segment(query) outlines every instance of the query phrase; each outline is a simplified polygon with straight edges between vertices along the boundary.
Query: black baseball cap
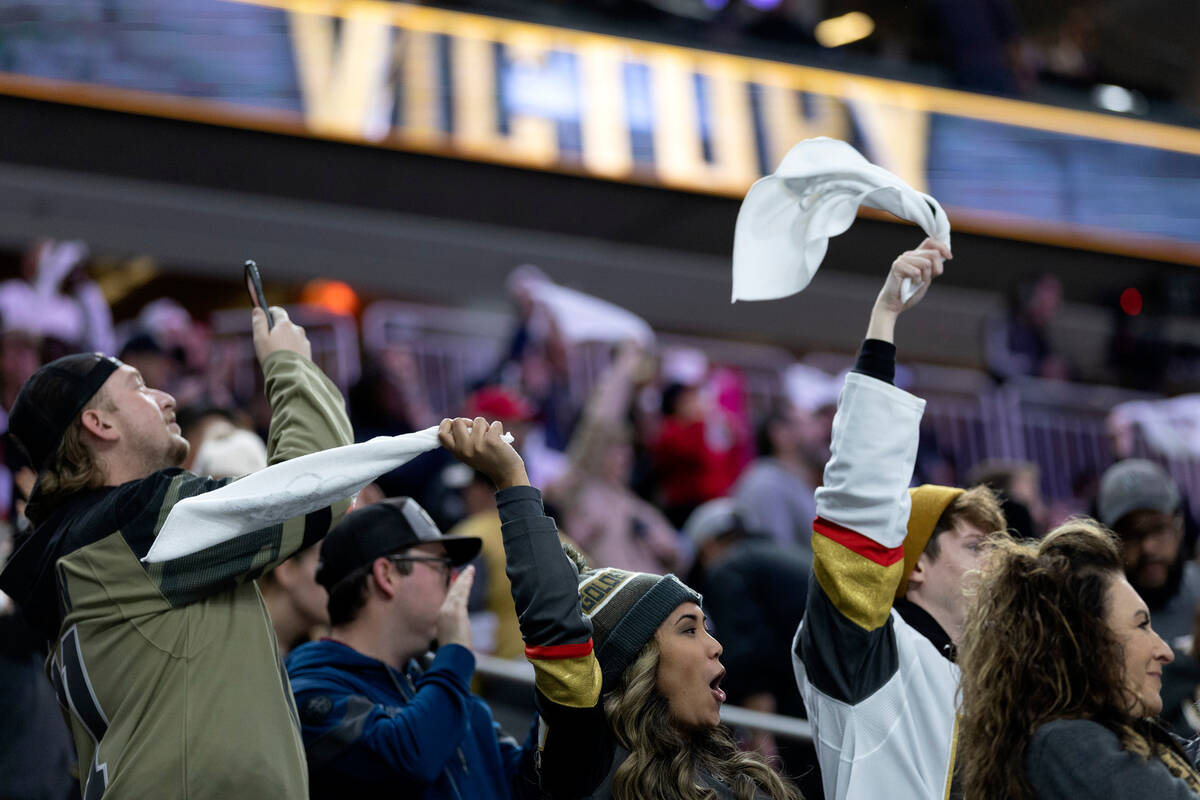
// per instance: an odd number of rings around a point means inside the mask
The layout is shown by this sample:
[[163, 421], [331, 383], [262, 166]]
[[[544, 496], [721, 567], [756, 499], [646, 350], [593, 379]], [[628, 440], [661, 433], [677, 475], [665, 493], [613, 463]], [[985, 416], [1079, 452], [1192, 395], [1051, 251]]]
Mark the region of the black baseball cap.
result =
[[477, 537], [443, 535], [426, 511], [410, 497], [395, 497], [371, 504], [348, 514], [326, 537], [322, 543], [316, 580], [332, 593], [335, 586], [379, 557], [401, 552], [417, 545], [433, 543], [442, 544], [454, 566], [461, 566], [476, 558], [483, 542]]
[[56, 452], [67, 429], [112, 374], [123, 365], [119, 360], [97, 353], [82, 353], [62, 357], [39, 368], [21, 387], [9, 417], [9, 435], [29, 459], [31, 466], [39, 473], [45, 469]]

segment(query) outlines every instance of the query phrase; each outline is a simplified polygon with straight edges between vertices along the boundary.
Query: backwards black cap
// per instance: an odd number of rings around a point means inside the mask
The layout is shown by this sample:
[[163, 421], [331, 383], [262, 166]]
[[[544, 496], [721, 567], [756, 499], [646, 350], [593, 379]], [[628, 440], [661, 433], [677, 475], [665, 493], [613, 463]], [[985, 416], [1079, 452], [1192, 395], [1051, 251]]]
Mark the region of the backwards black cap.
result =
[[63, 357], [43, 366], [28, 379], [20, 390], [9, 416], [9, 434], [39, 474], [45, 469], [56, 452], [67, 429], [112, 373], [122, 365], [119, 360], [97, 353], [82, 353]]
[[448, 556], [456, 567], [466, 564], [480, 552], [482, 540], [478, 537], [444, 536], [425, 510], [413, 498], [395, 497], [371, 504], [350, 513], [327, 535], [322, 544], [316, 580], [331, 592], [340, 583], [379, 557], [400, 552], [417, 545], [435, 543], [444, 545]]

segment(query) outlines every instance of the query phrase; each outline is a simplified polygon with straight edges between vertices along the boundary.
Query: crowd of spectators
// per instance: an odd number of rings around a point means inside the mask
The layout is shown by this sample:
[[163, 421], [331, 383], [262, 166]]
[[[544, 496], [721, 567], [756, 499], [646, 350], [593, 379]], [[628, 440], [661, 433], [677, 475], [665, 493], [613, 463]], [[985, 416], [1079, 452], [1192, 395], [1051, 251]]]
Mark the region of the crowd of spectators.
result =
[[[596, 564], [641, 573], [677, 573], [705, 597], [705, 609], [724, 646], [730, 701], [756, 710], [804, 716], [789, 660], [792, 633], [802, 617], [812, 565], [813, 495], [829, 452], [836, 378], [798, 373], [801, 390], [782, 393], [768, 406], [751, 409], [743, 376], [692, 351], [657, 352], [651, 341], [611, 341], [606, 366], [580, 402], [573, 402], [567, 363], [573, 346], [554, 316], [520, 280], [512, 282], [513, 332], [498, 361], [467, 385], [462, 408], [432, 408], [423, 372], [413, 353], [400, 346], [369, 354], [358, 381], [345, 392], [357, 441], [420, 430], [456, 414], [502, 421], [563, 536]], [[0, 284], [0, 392], [8, 409], [22, 384], [44, 363], [65, 353], [94, 350], [114, 354], [178, 400], [177, 419], [191, 446], [187, 468], [212, 477], [239, 476], [267, 466], [266, 411], [260, 393], [239, 397], [230, 378], [234, 365], [211, 344], [209, 328], [174, 300], [157, 300], [116, 326], [100, 289], [87, 275], [87, 246], [78, 242], [38, 242], [25, 254], [21, 276]], [[1131, 580], [1155, 612], [1170, 616], [1166, 638], [1179, 651], [1167, 710], [1180, 731], [1200, 726], [1184, 709], [1196, 683], [1191, 611], [1200, 595], [1189, 506], [1168, 474], [1147, 467], [1115, 488], [1101, 484], [1094, 514], [1130, 542], [1148, 543], [1140, 554], [1127, 557]], [[360, 505], [393, 497], [414, 497], [448, 535], [481, 540], [468, 606], [476, 651], [517, 659], [526, 652], [505, 566], [500, 517], [489, 478], [436, 449], [381, 477], [358, 496]], [[1054, 355], [1045, 331], [1061, 300], [1061, 286], [1048, 275], [1021, 286], [1008, 315], [988, 337], [987, 364], [998, 380], [1024, 375], [1068, 380], [1070, 367]], [[328, 630], [327, 593], [316, 580], [317, 548], [308, 548], [283, 563], [259, 581], [283, 654]], [[1039, 497], [1039, 465], [1023, 461], [988, 461], [943, 482], [987, 485], [996, 492], [1012, 530], [1035, 538], [1061, 520]], [[41, 745], [19, 755], [52, 771], [70, 755], [70, 742], [47, 716], [57, 714], [49, 691], [30, 691], [10, 702], [21, 705], [29, 723], [21, 737]], [[13, 448], [4, 448], [7, 547], [28, 532], [21, 509], [34, 475]], [[35, 637], [17, 629], [6, 637], [6, 687], [20, 686], [40, 666]], [[790, 775], [800, 775], [812, 762], [812, 751], [761, 734], [748, 734], [743, 746], [781, 757]], [[1157, 492], [1148, 519], [1130, 519], [1138, 498]], [[8, 605], [0, 622], [19, 629]]]
[[[659, 353], [650, 341], [613, 342], [605, 367], [582, 398], [571, 385], [570, 350], [579, 344], [563, 334], [555, 314], [530, 293], [525, 277], [537, 271], [523, 266], [510, 282], [514, 327], [496, 362], [455, 390], [467, 399], [461, 408], [435, 410], [430, 403], [429, 376], [411, 349], [400, 343], [366, 353], [360, 377], [346, 389], [349, 411], [358, 440], [427, 428], [448, 412], [502, 420], [515, 437], [534, 484], [543, 486], [570, 539], [604, 563], [648, 572], [685, 571], [695, 555], [696, 543], [681, 533], [694, 509], [716, 498], [733, 498], [743, 527], [788, 551], [807, 552], [815, 489], [826, 459], [837, 378], [800, 364], [781, 377], [778, 395], [751, 409], [745, 379], [736, 369], [711, 364], [700, 350], [671, 348]], [[85, 243], [43, 241], [30, 247], [21, 261], [21, 275], [0, 284], [0, 392], [8, 409], [19, 387], [43, 363], [78, 349], [112, 352], [177, 398], [182, 432], [193, 444], [186, 467], [220, 475], [251, 471], [261, 454], [247, 432], [265, 435], [268, 416], [260, 395], [237, 385], [229, 349], [214, 347], [211, 328], [173, 299], [159, 298], [116, 326], [101, 290], [88, 276]], [[1049, 274], [1024, 280], [1012, 290], [1006, 313], [995, 318], [984, 334], [983, 365], [998, 382], [1025, 376], [1069, 381], [1073, 368], [1055, 349], [1050, 327], [1062, 303], [1062, 286]], [[927, 430], [918, 459], [918, 476], [929, 480], [985, 482], [1002, 491], [1022, 532], [1033, 534], [1052, 526], [1067, 511], [1086, 511], [1094, 495], [1094, 484], [1065, 508], [1048, 508], [1040, 498], [1037, 465], [1009, 462], [953, 463]], [[493, 512], [487, 492], [473, 492], [476, 481], [443, 455], [432, 453], [380, 478], [373, 492], [416, 497], [446, 531], [460, 523], [477, 530]], [[1, 494], [13, 524], [22, 464], [7, 450]], [[506, 598], [501, 574], [493, 590]], [[479, 584], [488, 587], [485, 568]], [[515, 641], [504, 654], [517, 653]]]

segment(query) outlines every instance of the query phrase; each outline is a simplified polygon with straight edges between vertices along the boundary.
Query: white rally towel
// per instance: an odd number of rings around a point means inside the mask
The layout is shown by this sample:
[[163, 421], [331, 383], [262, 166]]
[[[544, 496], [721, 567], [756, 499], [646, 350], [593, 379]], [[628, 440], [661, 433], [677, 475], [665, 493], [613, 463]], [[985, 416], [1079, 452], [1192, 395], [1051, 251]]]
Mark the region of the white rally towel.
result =
[[[209, 547], [319, 509], [355, 494], [378, 477], [439, 445], [436, 426], [423, 430], [403, 435], [377, 437], [367, 442], [339, 447], [291, 459], [245, 476], [219, 489], [182, 500], [173, 506], [144, 560], [148, 563], [164, 562], [196, 553]], [[505, 434], [505, 441], [512, 442], [511, 434]]]
[[648, 347], [654, 343], [655, 335], [649, 324], [639, 316], [606, 300], [554, 283], [538, 269], [525, 265], [515, 270], [509, 282], [519, 281], [532, 300], [550, 315], [564, 339], [570, 343], [589, 342], [606, 342], [619, 343], [630, 339]]
[[1110, 412], [1108, 423], [1109, 430], [1131, 436], [1134, 428], [1140, 429], [1147, 445], [1155, 452], [1170, 458], [1193, 458], [1200, 453], [1200, 395], [1190, 394], [1159, 400], [1144, 400], [1128, 401], [1115, 405]]
[[[889, 171], [870, 163], [848, 143], [824, 137], [803, 140], [789, 151], [773, 174], [759, 179], [750, 189], [740, 209], [735, 229], [732, 300], [765, 300], [785, 297], [805, 289], [825, 257], [829, 239], [846, 231], [854, 221], [860, 204], [888, 212], [919, 225], [928, 236], [950, 245], [950, 225], [944, 211], [933, 197], [917, 191]], [[919, 287], [906, 280], [901, 293], [906, 301]]]

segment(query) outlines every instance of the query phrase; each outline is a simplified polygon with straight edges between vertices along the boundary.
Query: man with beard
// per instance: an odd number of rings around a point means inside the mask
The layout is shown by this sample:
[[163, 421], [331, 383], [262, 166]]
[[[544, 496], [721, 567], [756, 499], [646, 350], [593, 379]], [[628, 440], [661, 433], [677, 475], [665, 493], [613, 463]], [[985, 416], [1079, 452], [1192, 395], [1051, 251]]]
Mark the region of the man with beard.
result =
[[1155, 631], [1169, 643], [1192, 632], [1195, 609], [1200, 598], [1200, 566], [1183, 552], [1184, 526], [1179, 489], [1168, 473], [1156, 463], [1141, 459], [1127, 459], [1114, 464], [1102, 475], [1097, 502], [1099, 520], [1114, 531], [1121, 539], [1127, 579], [1147, 604], [1151, 612]]
[[[179, 469], [190, 448], [175, 420], [175, 401], [168, 393], [146, 386], [138, 370], [97, 352], [67, 356], [42, 367], [22, 387], [10, 416], [9, 432], [39, 474], [26, 514], [36, 527], [0, 575], [0, 588], [11, 596], [50, 650], [49, 673], [74, 737], [83, 796], [220, 798], [307, 797], [306, 768], [295, 705], [279, 658], [275, 636], [254, 579], [290, 555], [316, 542], [347, 509], [344, 500], [302, 514], [265, 491], [241, 535], [212, 538], [212, 529], [230, 512], [225, 501], [203, 502], [228, 484]], [[275, 307], [273, 330], [262, 310], [253, 311], [253, 338], [273, 412], [268, 447], [271, 464], [351, 442], [353, 436], [340, 393], [312, 362], [306, 334]], [[147, 558], [155, 542], [188, 541], [192, 549], [169, 558]]]

